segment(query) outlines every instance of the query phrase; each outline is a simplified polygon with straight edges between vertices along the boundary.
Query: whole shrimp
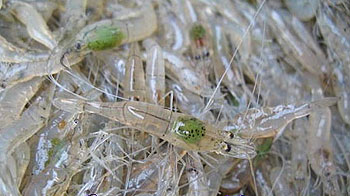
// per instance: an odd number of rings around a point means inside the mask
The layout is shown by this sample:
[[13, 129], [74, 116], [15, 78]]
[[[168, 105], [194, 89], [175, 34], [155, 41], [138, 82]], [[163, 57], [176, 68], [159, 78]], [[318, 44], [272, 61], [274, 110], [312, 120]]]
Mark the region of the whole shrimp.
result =
[[189, 115], [170, 111], [160, 106], [141, 102], [129, 101], [125, 101], [112, 103], [94, 102], [90, 102], [74, 99], [67, 99], [57, 98], [54, 102], [55, 106], [63, 110], [74, 113], [81, 113], [86, 112], [99, 114], [108, 118], [159, 137], [174, 145], [190, 151], [208, 152], [215, 152], [219, 154], [240, 158], [252, 158], [256, 155], [254, 148], [249, 140], [245, 140], [238, 137], [235, 134], [218, 130], [212, 126]]
[[108, 19], [102, 20], [89, 25], [84, 27], [76, 36], [73, 45], [69, 46], [67, 50], [63, 54], [60, 60], [61, 64], [64, 65], [64, 59], [67, 58], [69, 59], [75, 56], [83, 56], [88, 53], [92, 51], [96, 51], [109, 49], [123, 44], [141, 40], [151, 35], [157, 28], [157, 18], [155, 12], [151, 3], [146, 1], [142, 6], [141, 10], [142, 14], [138, 17], [126, 20]]

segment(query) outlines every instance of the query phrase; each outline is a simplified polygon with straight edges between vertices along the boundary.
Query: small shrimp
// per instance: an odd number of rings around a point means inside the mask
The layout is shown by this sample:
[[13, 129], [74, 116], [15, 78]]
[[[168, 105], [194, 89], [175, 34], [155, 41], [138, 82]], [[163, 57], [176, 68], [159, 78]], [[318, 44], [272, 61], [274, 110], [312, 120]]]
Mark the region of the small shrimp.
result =
[[224, 129], [228, 129], [238, 131], [239, 135], [244, 138], [262, 138], [273, 137], [278, 138], [282, 134], [285, 127], [292, 121], [296, 119], [304, 117], [308, 115], [319, 108], [326, 108], [333, 105], [337, 103], [338, 98], [330, 97], [329, 98], [325, 98], [315, 101], [297, 106], [291, 105], [281, 105], [273, 107], [266, 107], [259, 109], [254, 108], [242, 113], [236, 116], [232, 121], [234, 125]]
[[337, 105], [338, 105], [338, 109], [341, 116], [345, 123], [350, 124], [350, 85], [349, 87], [350, 81], [350, 76], [349, 72], [344, 71], [346, 70], [343, 66], [339, 66], [334, 68], [334, 73], [336, 77], [335, 81], [332, 82], [334, 91], [337, 96], [341, 98], [340, 99]]
[[204, 96], [211, 96], [213, 92], [209, 85], [208, 87], [209, 82], [206, 78], [204, 74], [201, 72], [197, 72], [188, 64], [190, 63], [178, 55], [175, 54], [165, 50], [163, 50], [163, 56], [166, 61], [165, 62], [165, 68], [169, 71], [170, 75], [174, 77], [186, 88], [199, 95]]
[[32, 5], [22, 2], [14, 2], [12, 6], [13, 11], [15, 15], [22, 23], [26, 25], [29, 35], [35, 40], [49, 48], [51, 51], [57, 44], [57, 43], [52, 33], [49, 29], [44, 19], [43, 18]]
[[[19, 119], [8, 126], [1, 130], [3, 132], [0, 136], [0, 140], [2, 144], [0, 150], [0, 152], [6, 155], [11, 154], [15, 148], [25, 141], [38, 131], [44, 125], [45, 121], [49, 114], [48, 108], [49, 102], [50, 104], [49, 90], [53, 90], [49, 88], [50, 89], [40, 92], [40, 96], [36, 97], [34, 101], [29, 108], [25, 110]], [[5, 156], [1, 158], [5, 158]], [[2, 160], [0, 157], [0, 161]]]
[[187, 168], [187, 176], [189, 184], [189, 190], [187, 194], [187, 195], [196, 196], [208, 196], [209, 194], [209, 188], [207, 187], [208, 183], [208, 180], [205, 174], [204, 169], [202, 164], [198, 153], [192, 152], [189, 154], [190, 156], [188, 163], [186, 164]]
[[129, 57], [126, 63], [126, 68], [125, 75], [123, 83], [124, 93], [125, 97], [130, 98], [134, 97], [141, 101], [145, 100], [146, 93], [145, 90], [146, 87], [144, 75], [144, 71], [138, 43], [135, 42], [131, 44], [131, 45]]
[[159, 43], [161, 43], [162, 47], [165, 48], [171, 49], [173, 51], [180, 53], [184, 53], [188, 48], [190, 43], [188, 34], [184, 32], [187, 32], [185, 26], [180, 20], [178, 16], [173, 13], [172, 8], [172, 7], [163, 4], [159, 6], [159, 13], [160, 23], [162, 24], [162, 28], [160, 28], [159, 37], [160, 35]]
[[246, 158], [251, 158], [255, 156], [255, 151], [253, 145], [248, 140], [244, 140], [231, 133], [218, 130], [209, 124], [203, 122], [191, 116], [184, 114], [175, 112], [165, 109], [161, 106], [141, 102], [125, 101], [112, 103], [94, 102], [90, 102], [74, 99], [64, 99], [58, 98], [54, 100], [54, 104], [56, 107], [69, 112], [78, 113], [88, 112], [91, 113], [95, 113], [148, 133], [161, 138], [176, 146], [183, 148], [181, 149], [203, 152], [214, 152], [227, 156], [245, 159]]
[[17, 172], [16, 177], [17, 177], [16, 182], [17, 182], [17, 186], [20, 187], [21, 183], [27, 169], [30, 159], [30, 148], [26, 141], [21, 144], [17, 147], [12, 155], [16, 162], [16, 168]]
[[202, 120], [204, 120], [207, 122], [213, 122], [215, 121], [214, 116], [209, 112], [204, 113], [206, 114], [202, 114], [201, 110], [205, 107], [204, 100], [199, 95], [195, 94], [184, 88], [180, 85], [170, 80], [167, 80], [167, 85], [174, 93], [176, 100], [177, 107], [179, 107], [180, 111], [191, 115]]
[[47, 60], [49, 56], [49, 54], [44, 52], [45, 53], [35, 53], [31, 51], [25, 51], [24, 49], [16, 47], [11, 43], [7, 41], [4, 37], [0, 36], [0, 51], [1, 55], [0, 56], [0, 61], [2, 62], [15, 63], [20, 63], [31, 62]]
[[146, 39], [148, 40], [143, 41], [143, 44], [146, 49], [147, 53], [146, 75], [147, 91], [148, 102], [150, 103], [159, 104], [160, 100], [164, 97], [165, 93], [165, 73], [164, 60], [163, 56], [162, 49], [158, 44], [158, 43], [151, 39]]
[[209, 38], [209, 34], [208, 29], [204, 27], [205, 26], [201, 23], [194, 23], [190, 29], [190, 36], [191, 44], [190, 42], [192, 56], [194, 59], [196, 64], [200, 64], [196, 66], [205, 66], [204, 70], [205, 69], [209, 69], [205, 67], [207, 67], [209, 63], [208, 61], [210, 56], [213, 52], [211, 49], [211, 41]]
[[[335, 175], [336, 169], [335, 164], [333, 160], [333, 154], [331, 145], [330, 141], [331, 129], [331, 123], [332, 119], [331, 114], [331, 110], [326, 107], [315, 108], [310, 114], [309, 119], [309, 124], [307, 134], [307, 154], [311, 167], [318, 176], [320, 176], [321, 180], [324, 184], [325, 192], [329, 193], [339, 193], [339, 186]], [[323, 92], [319, 81], [315, 78], [306, 75], [307, 80], [307, 84], [311, 90], [311, 95], [313, 100], [323, 98]]]
[[295, 36], [292, 33], [289, 29], [285, 21], [287, 17], [288, 13], [282, 12], [278, 12], [272, 9], [270, 14], [271, 22], [269, 23], [273, 31], [278, 42], [282, 47], [283, 51], [287, 54], [292, 53], [293, 55], [307, 71], [321, 77], [326, 70], [322, 70], [325, 62], [321, 62], [322, 59], [318, 58], [315, 53], [304, 44]]
[[1, 195], [21, 195], [16, 184], [14, 176], [10, 174], [9, 166], [6, 164], [7, 160], [18, 146], [19, 146], [44, 126], [46, 119], [49, 115], [49, 111], [47, 108], [50, 102], [50, 99], [48, 95], [47, 91], [43, 91], [34, 101], [27, 110], [24, 111], [20, 119], [19, 119], [10, 125], [1, 130], [0, 141], [2, 145], [0, 147], [0, 154], [3, 154], [0, 158], [0, 170], [2, 175], [0, 175], [0, 184], [2, 188], [0, 190]]
[[94, 51], [110, 49], [118, 46], [122, 44], [129, 43], [145, 39], [147, 37], [153, 34], [157, 28], [157, 18], [155, 12], [151, 3], [147, 2], [142, 6], [142, 12], [143, 14], [139, 17], [126, 20], [120, 20], [108, 19], [99, 21], [84, 27], [76, 36], [73, 46], [68, 48], [64, 53], [61, 58], [61, 64], [63, 65], [64, 58], [73, 58], [70, 56], [83, 56], [91, 51]]
[[[19, 119], [22, 112], [22, 111], [27, 103], [35, 94], [39, 89], [41, 83], [42, 83], [43, 79], [41, 78], [35, 78], [31, 80], [23, 83], [21, 83], [16, 85], [11, 88], [5, 90], [1, 92], [0, 93], [0, 128], [3, 128], [10, 124], [14, 121]], [[6, 111], [10, 111], [11, 112], [6, 112]], [[16, 99], [13, 98], [16, 97]]]
[[336, 59], [343, 62], [347, 69], [350, 69], [350, 38], [349, 34], [346, 30], [348, 29], [348, 23], [349, 19], [341, 15], [326, 5], [322, 5], [318, 14], [317, 19], [317, 23], [321, 33], [326, 42], [328, 47], [336, 54]]
[[306, 153], [305, 152], [306, 147], [307, 149], [306, 133], [306, 129], [305, 124], [307, 121], [303, 119], [298, 119], [294, 122], [294, 126], [292, 132], [292, 145], [291, 162], [293, 174], [292, 174], [295, 187], [297, 194], [302, 194], [304, 191], [307, 178], [306, 173], [307, 175], [308, 165], [308, 158]]
[[297, 1], [293, 0], [284, 0], [285, 3], [290, 12], [301, 20], [304, 21], [308, 21], [313, 18], [316, 14], [316, 9], [317, 11], [320, 1], [318, 0], [299, 0]]

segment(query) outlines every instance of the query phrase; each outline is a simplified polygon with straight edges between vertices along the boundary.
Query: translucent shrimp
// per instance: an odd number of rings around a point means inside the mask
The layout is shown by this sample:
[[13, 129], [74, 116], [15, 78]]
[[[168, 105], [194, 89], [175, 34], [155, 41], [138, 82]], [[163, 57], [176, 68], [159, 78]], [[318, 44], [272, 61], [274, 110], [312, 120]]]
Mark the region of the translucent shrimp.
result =
[[208, 122], [214, 122], [215, 120], [213, 115], [209, 112], [206, 112], [204, 115], [201, 111], [205, 106], [204, 101], [199, 95], [195, 94], [184, 88], [180, 85], [176, 83], [169, 80], [167, 80], [167, 85], [174, 93], [176, 100], [177, 107], [183, 112], [191, 115], [202, 120], [204, 120]]
[[322, 76], [324, 71], [327, 71], [321, 68], [325, 66], [325, 62], [322, 62], [315, 54], [312, 50], [311, 50], [304, 44], [295, 36], [291, 32], [286, 24], [285, 20], [286, 20], [284, 15], [286, 15], [289, 13], [282, 12], [278, 12], [274, 10], [271, 10], [270, 13], [271, 22], [269, 23], [274, 33], [277, 40], [282, 47], [283, 51], [287, 54], [292, 53], [293, 55], [301, 64], [307, 71], [316, 75]]
[[213, 52], [211, 44], [211, 41], [209, 33], [209, 29], [205, 27], [206, 26], [202, 23], [194, 23], [190, 29], [189, 31], [190, 37], [189, 35], [190, 39], [191, 55], [195, 62], [197, 70], [204, 70], [206, 75], [208, 75], [209, 74], [208, 67], [210, 64], [210, 56]]
[[135, 18], [131, 18], [127, 20], [121, 20], [107, 19], [99, 21], [84, 27], [76, 36], [73, 46], [69, 47], [66, 51], [61, 58], [62, 65], [65, 57], [72, 58], [71, 56], [79, 56], [84, 55], [92, 51], [103, 50], [112, 48], [118, 46], [122, 44], [129, 43], [145, 39], [147, 37], [153, 34], [157, 28], [157, 18], [155, 12], [151, 3], [146, 1], [142, 6], [142, 16]]
[[204, 174], [204, 169], [202, 164], [198, 153], [192, 152], [191, 151], [189, 160], [187, 164], [187, 176], [189, 184], [189, 190], [187, 194], [189, 196], [209, 196], [209, 188], [207, 187], [208, 183], [208, 180], [205, 173]]
[[147, 93], [148, 101], [146, 102], [152, 103], [159, 104], [159, 101], [164, 97], [165, 93], [165, 71], [163, 54], [162, 49], [158, 44], [158, 43], [151, 39], [148, 39], [143, 42], [143, 44], [147, 51], [146, 77], [147, 89]]
[[234, 130], [239, 132], [240, 136], [245, 138], [248, 137], [260, 138], [273, 137], [278, 138], [282, 134], [285, 127], [292, 121], [299, 118], [304, 117], [308, 115], [319, 108], [326, 108], [333, 105], [337, 103], [338, 98], [331, 97], [329, 98], [325, 98], [315, 101], [297, 106], [291, 105], [281, 105], [273, 107], [264, 107], [260, 109], [249, 109], [245, 112], [238, 115], [232, 120], [233, 126], [225, 128], [226, 129]]
[[[215, 51], [213, 59], [218, 63], [214, 66], [214, 71], [217, 78], [219, 79], [223, 74], [228, 66], [230, 66], [230, 61], [228, 44], [229, 44], [223, 31], [223, 27], [219, 25], [213, 25], [213, 30], [215, 41]], [[242, 79], [237, 69], [234, 72], [232, 69], [228, 69], [226, 73], [224, 78], [223, 83], [230, 91], [236, 100], [239, 100], [239, 97], [241, 97], [243, 93], [242, 90], [238, 86], [242, 83]], [[236, 66], [232, 66], [235, 67], [234, 69], [238, 67]]]
[[146, 96], [146, 86], [145, 82], [143, 65], [138, 44], [135, 42], [131, 44], [131, 45], [129, 57], [126, 64], [126, 68], [125, 77], [123, 83], [125, 97], [129, 98], [133, 97], [137, 98], [141, 101], [145, 100]]
[[336, 12], [332, 9], [326, 5], [322, 5], [318, 13], [317, 18], [317, 23], [324, 38], [326, 42], [328, 47], [336, 54], [336, 59], [343, 62], [349, 70], [350, 68], [349, 64], [350, 60], [350, 37], [347, 31], [348, 27], [347, 21], [349, 20], [344, 14], [340, 16], [340, 13]]
[[[1, 92], [0, 93], [0, 128], [3, 128], [10, 124], [14, 121], [20, 118], [22, 111], [27, 103], [35, 94], [39, 89], [40, 85], [43, 80], [42, 78], [35, 78], [31, 80], [30, 81], [18, 84], [12, 87]], [[16, 97], [16, 99], [13, 98]]]
[[35, 8], [42, 16], [45, 21], [48, 22], [48, 21], [51, 17], [53, 13], [56, 9], [58, 9], [59, 4], [55, 2], [49, 1], [34, 1], [36, 2], [31, 2], [31, 3]]
[[20, 21], [26, 25], [29, 35], [35, 40], [52, 50], [57, 44], [57, 43], [53, 35], [49, 29], [45, 21], [41, 15], [37, 11], [34, 7], [29, 4], [22, 2], [14, 2], [12, 6], [13, 12], [14, 10], [15, 15]]
[[75, 31], [79, 30], [85, 25], [87, 18], [85, 15], [87, 3], [87, 0], [67, 0], [65, 6], [66, 10], [62, 16], [60, 21], [65, 28], [65, 34], [69, 34], [78, 33]]
[[17, 147], [12, 155], [16, 162], [16, 182], [18, 187], [20, 187], [22, 180], [24, 176], [30, 160], [30, 148], [26, 141], [21, 144]]
[[[310, 113], [309, 120], [309, 127], [307, 133], [307, 149], [308, 149], [307, 153], [309, 160], [311, 166], [317, 175], [321, 177], [321, 181], [324, 182], [324, 186], [325, 192], [330, 193], [336, 193], [340, 194], [340, 189], [335, 175], [336, 167], [333, 158], [332, 149], [330, 141], [331, 121], [331, 112], [329, 108], [325, 107], [320, 107], [315, 109]], [[310, 77], [308, 82], [312, 90], [311, 93], [313, 99], [318, 99], [324, 95], [320, 86], [316, 81]]]
[[208, 87], [209, 82], [206, 78], [203, 72], [197, 72], [188, 64], [190, 63], [178, 55], [175, 54], [165, 50], [163, 50], [163, 56], [166, 61], [165, 62], [165, 67], [168, 71], [169, 70], [168, 74], [174, 77], [186, 88], [199, 95], [206, 96], [211, 96], [213, 91], [210, 87], [209, 85]]
[[349, 72], [346, 72], [342, 65], [334, 68], [335, 80], [332, 84], [333, 84], [333, 88], [336, 95], [340, 97], [340, 99], [337, 105], [338, 105], [338, 109], [341, 116], [345, 123], [350, 124], [350, 76]]
[[0, 61], [2, 62], [15, 63], [36, 62], [35, 61], [47, 60], [49, 56], [49, 54], [44, 52], [42, 53], [37, 53], [30, 51], [25, 51], [25, 50], [15, 46], [11, 43], [7, 41], [4, 37], [0, 36], [0, 51], [1, 55], [0, 56]]
[[290, 11], [292, 13], [301, 20], [306, 21], [310, 20], [311, 19], [316, 15], [316, 11], [319, 5], [320, 1], [318, 0], [301, 0], [297, 1], [291, 0], [286, 0], [284, 1], [287, 7]]
[[218, 130], [212, 126], [201, 121], [189, 115], [178, 113], [167, 110], [160, 106], [150, 104], [141, 102], [136, 102], [132, 101], [126, 102], [107, 103], [99, 102], [89, 102], [73, 99], [57, 99], [53, 102], [55, 106], [63, 110], [75, 113], [89, 112], [98, 114], [132, 127], [146, 132], [161, 138], [176, 146], [187, 150], [203, 152], [215, 152], [223, 155], [240, 158], [251, 158], [255, 156], [254, 148], [248, 140], [244, 140], [231, 133]]
[[49, 115], [49, 111], [47, 108], [51, 99], [44, 94], [48, 92], [43, 91], [40, 96], [36, 97], [34, 101], [30, 107], [22, 114], [21, 118], [10, 125], [1, 130], [0, 141], [2, 145], [0, 147], [0, 153], [4, 156], [1, 156], [0, 161], [0, 168], [1, 172], [0, 181], [1, 186], [0, 193], [3, 195], [20, 195], [19, 191], [17, 185], [16, 187], [15, 177], [10, 173], [8, 164], [6, 164], [7, 158], [14, 152], [15, 148], [24, 142], [34, 134], [42, 127], [44, 126], [46, 119]]
[[298, 194], [302, 194], [305, 190], [305, 184], [307, 179], [308, 161], [307, 153], [305, 153], [305, 149], [307, 148], [306, 133], [306, 129], [305, 124], [306, 126], [307, 121], [303, 119], [299, 119], [294, 122], [294, 126], [292, 132], [292, 139], [293, 137], [292, 147], [291, 162], [293, 174], [292, 175], [297, 195]]
[[160, 5], [159, 6], [159, 19], [162, 26], [159, 30], [160, 41], [159, 42], [163, 48], [167, 48], [172, 50], [176, 52], [182, 53], [186, 51], [187, 50], [189, 45], [190, 45], [189, 36], [186, 32], [187, 32], [185, 26], [180, 20], [172, 11], [172, 7], [169, 6], [171, 5], [166, 6], [165, 3]]

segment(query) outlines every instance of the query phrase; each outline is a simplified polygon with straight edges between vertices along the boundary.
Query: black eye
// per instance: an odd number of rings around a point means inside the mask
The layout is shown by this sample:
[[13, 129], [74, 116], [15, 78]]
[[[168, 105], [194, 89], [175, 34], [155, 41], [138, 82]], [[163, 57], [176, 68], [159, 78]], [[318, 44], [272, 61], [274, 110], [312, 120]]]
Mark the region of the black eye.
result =
[[200, 58], [199, 54], [198, 56], [197, 54], [195, 57], [196, 60], [199, 60]]
[[74, 121], [75, 124], [78, 124], [79, 122], [78, 118], [77, 120], [76, 118]]
[[205, 57], [209, 57], [210, 53], [208, 52], [204, 52], [203, 55]]
[[81, 49], [81, 44], [79, 43], [78, 42], [75, 46], [76, 49], [79, 50]]
[[228, 144], [226, 144], [226, 149], [225, 150], [226, 152], [230, 152], [231, 150], [231, 146]]

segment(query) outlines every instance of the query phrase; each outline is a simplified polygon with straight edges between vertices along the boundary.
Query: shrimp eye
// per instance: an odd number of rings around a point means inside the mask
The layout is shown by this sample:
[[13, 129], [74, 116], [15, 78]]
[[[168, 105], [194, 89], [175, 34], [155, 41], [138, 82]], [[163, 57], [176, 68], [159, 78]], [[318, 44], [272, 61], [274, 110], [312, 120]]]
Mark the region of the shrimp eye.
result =
[[225, 147], [224, 148], [226, 149], [223, 149], [227, 152], [230, 152], [231, 150], [231, 146], [230, 145], [226, 143]]
[[81, 45], [78, 41], [78, 43], [76, 43], [75, 48], [76, 50], [80, 50], [81, 49]]
[[203, 55], [205, 57], [209, 57], [210, 53], [208, 52], [204, 52]]
[[198, 55], [196, 55], [195, 58], [196, 60], [200, 60], [200, 56]]

